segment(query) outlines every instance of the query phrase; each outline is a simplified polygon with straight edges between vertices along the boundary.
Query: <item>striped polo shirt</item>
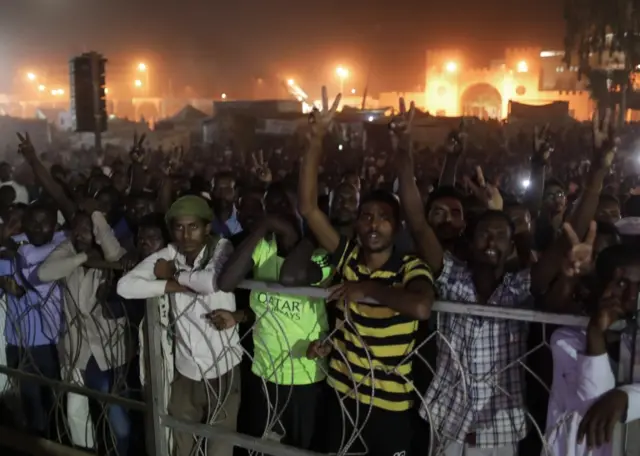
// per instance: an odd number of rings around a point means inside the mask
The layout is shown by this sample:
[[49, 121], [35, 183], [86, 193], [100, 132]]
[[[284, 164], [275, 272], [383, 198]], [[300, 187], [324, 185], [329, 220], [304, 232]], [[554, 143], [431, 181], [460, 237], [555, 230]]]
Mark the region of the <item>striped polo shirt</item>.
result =
[[[330, 359], [328, 383], [336, 390], [363, 403], [391, 411], [404, 411], [411, 408], [414, 396], [410, 381], [412, 368], [410, 355], [414, 348], [419, 321], [400, 314], [389, 307], [351, 302], [345, 307], [345, 301], [337, 302], [339, 316], [334, 337], [334, 348]], [[356, 241], [343, 238], [333, 257], [336, 268], [336, 274], [341, 281], [374, 281], [392, 287], [404, 287], [413, 280], [420, 278], [433, 282], [432, 274], [426, 263], [412, 255], [404, 255], [395, 250], [382, 268], [373, 272], [360, 262], [360, 247]]]

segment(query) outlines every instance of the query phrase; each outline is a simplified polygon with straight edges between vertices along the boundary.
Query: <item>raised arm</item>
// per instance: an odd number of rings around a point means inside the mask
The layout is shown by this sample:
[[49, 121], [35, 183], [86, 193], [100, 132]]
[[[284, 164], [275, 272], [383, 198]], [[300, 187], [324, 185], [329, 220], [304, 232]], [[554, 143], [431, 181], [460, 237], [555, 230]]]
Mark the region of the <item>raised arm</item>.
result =
[[533, 142], [533, 154], [531, 158], [530, 171], [529, 186], [526, 190], [524, 197], [524, 202], [530, 213], [532, 218], [537, 218], [539, 214], [543, 198], [546, 166], [553, 149], [548, 136], [548, 131], [549, 127], [547, 124], [543, 129], [535, 128]]
[[233, 252], [233, 244], [228, 240], [224, 239], [220, 239], [215, 247], [212, 257], [204, 268], [191, 271], [184, 271], [176, 274], [176, 280], [179, 284], [192, 290], [196, 293], [204, 295], [212, 294], [218, 290], [218, 278], [222, 269]]
[[285, 286], [307, 286], [321, 282], [322, 278], [322, 266], [312, 260], [312, 255], [315, 249], [313, 242], [309, 239], [305, 238], [296, 245], [286, 258], [280, 270], [280, 283]]
[[66, 194], [62, 186], [56, 182], [44, 165], [39, 160], [35, 150], [28, 134], [24, 136], [18, 134], [20, 141], [19, 151], [30, 165], [37, 180], [47, 193], [51, 196], [58, 206], [68, 224], [71, 223], [77, 210], [77, 206]]
[[461, 157], [465, 153], [467, 142], [467, 137], [466, 126], [463, 118], [459, 130], [452, 132], [449, 136], [447, 146], [447, 153], [438, 184], [439, 187], [454, 187], [456, 182], [457, 167]]
[[[583, 239], [587, 233], [589, 226], [595, 215], [603, 185], [604, 179], [608, 173], [615, 155], [616, 145], [616, 140], [611, 127], [613, 121], [611, 111], [607, 110], [604, 121], [601, 126], [598, 113], [594, 114], [593, 127], [594, 157], [592, 167], [588, 176], [586, 187], [574, 211], [568, 220], [579, 239]], [[532, 269], [532, 292], [540, 294], [545, 293], [549, 285], [558, 273], [566, 252], [571, 248], [571, 244], [566, 236], [560, 236]]]
[[322, 94], [323, 112], [315, 111], [309, 116], [309, 149], [301, 161], [299, 181], [299, 212], [305, 219], [309, 227], [322, 247], [330, 253], [334, 253], [340, 244], [340, 236], [331, 224], [326, 214], [321, 211], [318, 205], [318, 169], [320, 165], [322, 154], [322, 145], [323, 139], [328, 130], [341, 99], [341, 94], [337, 95], [330, 110], [328, 106], [328, 99], [326, 87], [322, 87]]
[[[395, 120], [392, 126], [394, 148], [396, 149], [395, 159], [399, 183], [399, 193], [404, 214], [410, 231], [416, 246], [418, 254], [437, 275], [442, 268], [444, 252], [442, 247], [433, 230], [427, 221], [423, 202], [415, 180], [413, 159], [411, 152], [410, 127], [410, 116]], [[404, 105], [403, 99], [400, 106]]]

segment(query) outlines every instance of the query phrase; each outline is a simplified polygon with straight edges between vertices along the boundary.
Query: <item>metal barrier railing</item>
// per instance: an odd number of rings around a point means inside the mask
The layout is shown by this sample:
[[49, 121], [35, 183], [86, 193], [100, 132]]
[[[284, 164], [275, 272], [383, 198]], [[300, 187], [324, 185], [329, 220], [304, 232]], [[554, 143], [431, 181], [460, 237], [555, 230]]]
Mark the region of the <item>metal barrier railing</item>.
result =
[[[0, 373], [14, 380], [25, 380], [48, 386], [58, 392], [78, 394], [104, 404], [118, 405], [128, 410], [143, 412], [146, 418], [146, 452], [151, 455], [167, 456], [171, 455], [169, 430], [186, 433], [221, 444], [240, 447], [253, 452], [281, 456], [306, 455], [310, 456], [320, 454], [279, 443], [274, 426], [278, 419], [278, 410], [271, 410], [270, 424], [262, 436], [250, 436], [235, 431], [232, 427], [222, 423], [227, 416], [233, 416], [232, 412], [226, 409], [231, 402], [230, 397], [239, 395], [234, 391], [225, 397], [220, 406], [208, 418], [207, 423], [196, 423], [177, 418], [167, 412], [168, 405], [165, 390], [162, 342], [166, 328], [162, 328], [160, 310], [156, 303], [150, 300], [146, 303], [146, 314], [144, 328], [144, 360], [146, 376], [143, 401], [102, 392], [72, 383], [49, 379], [45, 377], [0, 365]], [[553, 314], [529, 309], [509, 308], [439, 301], [434, 304], [433, 312], [444, 315], [456, 315], [488, 319], [508, 320], [513, 322], [541, 324], [542, 332], [539, 342], [529, 347], [515, 359], [496, 370], [489, 372], [488, 379], [495, 384], [496, 391], [502, 391], [498, 378], [510, 369], [517, 369], [522, 376], [527, 375], [531, 381], [548, 390], [550, 385], [545, 384], [534, 366], [528, 365], [527, 357], [548, 347], [547, 325], [584, 328], [588, 322], [588, 317]], [[309, 287], [286, 288], [279, 284], [255, 281], [244, 281], [239, 288], [249, 290], [325, 299], [329, 293], [325, 289]], [[419, 350], [430, 342], [447, 343], [437, 325], [431, 329], [426, 337], [407, 355], [414, 363], [423, 362], [427, 372], [434, 376], [438, 370], [428, 362]], [[542, 452], [555, 456], [544, 440], [544, 428], [539, 428], [536, 422], [540, 417], [533, 417], [528, 410], [526, 418], [529, 429], [533, 429], [528, 436], [542, 441]], [[360, 437], [361, 431], [356, 418], [351, 435], [339, 454], [362, 454], [353, 446]], [[614, 455], [625, 455], [624, 447], [629, 437], [619, 432], [614, 447]], [[460, 370], [460, 384], [463, 390], [471, 383], [460, 362], [456, 368]], [[432, 442], [444, 438], [430, 428]], [[330, 342], [337, 328], [325, 337]], [[435, 446], [431, 446], [428, 454], [435, 454]], [[405, 380], [413, 385], [413, 379], [406, 376]], [[424, 397], [425, 391], [417, 391], [420, 397]], [[440, 322], [440, 318], [432, 318], [432, 321]], [[347, 321], [341, 324], [352, 324]]]

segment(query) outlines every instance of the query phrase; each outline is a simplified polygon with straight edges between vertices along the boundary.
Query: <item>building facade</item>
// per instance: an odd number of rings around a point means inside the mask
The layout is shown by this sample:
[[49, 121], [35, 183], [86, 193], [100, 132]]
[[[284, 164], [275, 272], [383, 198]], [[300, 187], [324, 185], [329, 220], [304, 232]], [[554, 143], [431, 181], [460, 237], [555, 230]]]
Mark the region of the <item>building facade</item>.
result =
[[508, 116], [509, 102], [513, 101], [533, 105], [542, 105], [557, 101], [568, 102], [571, 115], [576, 119], [581, 121], [590, 119], [594, 106], [584, 80], [578, 80], [577, 68], [567, 67], [562, 61], [563, 53], [556, 51], [544, 51], [539, 48], [512, 48], [506, 50], [504, 60], [492, 61], [490, 65], [484, 68], [470, 68], [466, 66], [464, 56], [461, 52], [453, 50], [427, 51], [427, 67], [425, 83], [424, 106], [431, 114], [446, 116], [459, 116], [466, 115], [487, 118], [503, 119]]

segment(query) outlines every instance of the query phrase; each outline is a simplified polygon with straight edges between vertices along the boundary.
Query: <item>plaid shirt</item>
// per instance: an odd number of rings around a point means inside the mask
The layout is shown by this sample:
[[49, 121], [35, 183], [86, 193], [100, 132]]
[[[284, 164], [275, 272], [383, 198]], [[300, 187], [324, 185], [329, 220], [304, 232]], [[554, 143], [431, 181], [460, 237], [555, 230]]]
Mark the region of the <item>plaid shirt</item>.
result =
[[[428, 389], [420, 413], [425, 420], [429, 420], [440, 441], [452, 440], [463, 444], [468, 433], [476, 433], [476, 446], [480, 448], [495, 448], [514, 444], [523, 438], [527, 433], [526, 413], [524, 401], [524, 372], [518, 363], [526, 353], [528, 325], [521, 322], [455, 314], [442, 314], [439, 330], [437, 366], [434, 379]], [[478, 303], [471, 272], [465, 264], [447, 253], [442, 272], [436, 283], [440, 299], [448, 301]], [[530, 302], [530, 271], [526, 270], [518, 273], [506, 274], [502, 282], [494, 291], [486, 304], [504, 307], [517, 307]]]

